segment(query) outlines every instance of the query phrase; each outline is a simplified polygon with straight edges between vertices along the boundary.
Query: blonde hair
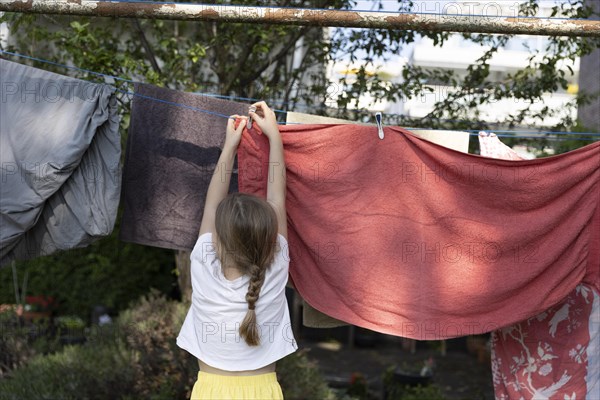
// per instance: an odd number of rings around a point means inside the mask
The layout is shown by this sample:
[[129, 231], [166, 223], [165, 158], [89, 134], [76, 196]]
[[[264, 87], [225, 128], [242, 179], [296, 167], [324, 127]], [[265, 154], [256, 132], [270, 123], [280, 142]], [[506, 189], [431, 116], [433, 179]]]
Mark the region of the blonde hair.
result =
[[248, 304], [248, 310], [239, 330], [240, 335], [250, 347], [260, 345], [260, 339], [255, 310], [261, 288], [264, 282], [266, 271], [273, 261], [277, 234], [277, 216], [272, 206], [263, 199], [252, 195], [237, 193], [232, 193], [220, 202], [216, 210], [215, 225], [217, 240], [217, 252], [223, 267], [233, 265], [250, 278], [246, 300]]

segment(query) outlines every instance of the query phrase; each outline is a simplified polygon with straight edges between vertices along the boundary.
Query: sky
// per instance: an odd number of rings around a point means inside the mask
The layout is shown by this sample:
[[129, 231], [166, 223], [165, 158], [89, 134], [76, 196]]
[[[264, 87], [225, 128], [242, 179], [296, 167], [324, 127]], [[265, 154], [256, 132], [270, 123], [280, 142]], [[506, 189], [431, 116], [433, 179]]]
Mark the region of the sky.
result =
[[[517, 10], [518, 4], [524, 3], [526, 0], [424, 0], [414, 0], [414, 11], [428, 13], [452, 13], [473, 14], [480, 13], [484, 10], [489, 10], [490, 15], [498, 15], [499, 10], [496, 5], [504, 6], [508, 8], [507, 15], [510, 15]], [[377, 11], [376, 2], [372, 1], [359, 0], [354, 8], [355, 10], [368, 11], [372, 10]], [[398, 0], [381, 0], [384, 7], [381, 11], [386, 11], [393, 12], [398, 10], [399, 4]], [[402, 49], [399, 55], [391, 55], [390, 63], [394, 63], [400, 57], [409, 58], [413, 46], [409, 44]], [[538, 0], [539, 5], [549, 7], [565, 2], [565, 0]], [[349, 29], [347, 28], [337, 28], [340, 29]]]

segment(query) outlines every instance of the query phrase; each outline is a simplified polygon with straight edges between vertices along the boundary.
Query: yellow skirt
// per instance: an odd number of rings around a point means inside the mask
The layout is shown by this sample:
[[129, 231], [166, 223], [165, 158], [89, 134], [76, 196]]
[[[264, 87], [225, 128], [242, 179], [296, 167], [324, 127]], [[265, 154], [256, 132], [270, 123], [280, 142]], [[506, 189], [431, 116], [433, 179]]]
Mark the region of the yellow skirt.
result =
[[194, 385], [191, 396], [191, 400], [283, 400], [283, 396], [281, 388], [276, 377], [276, 372], [251, 376], [227, 376], [207, 373], [199, 371], [196, 383]]

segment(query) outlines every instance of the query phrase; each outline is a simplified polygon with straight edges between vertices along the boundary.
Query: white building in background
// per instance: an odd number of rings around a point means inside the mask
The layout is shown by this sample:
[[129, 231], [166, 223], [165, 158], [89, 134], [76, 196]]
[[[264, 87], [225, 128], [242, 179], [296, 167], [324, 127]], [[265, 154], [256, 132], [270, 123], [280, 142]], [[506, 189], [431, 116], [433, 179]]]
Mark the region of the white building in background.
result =
[[[421, 39], [414, 47], [408, 62], [413, 65], [428, 69], [438, 69], [453, 70], [459, 77], [465, 76], [468, 66], [474, 64], [477, 60], [487, 49], [465, 39], [458, 35], [453, 35], [442, 47], [434, 46], [430, 39]], [[507, 81], [508, 76], [529, 65], [529, 58], [539, 50], [539, 60], [542, 60], [547, 40], [544, 36], [517, 36], [509, 41], [507, 45], [499, 50], [489, 61], [490, 69], [489, 81], [500, 82]], [[433, 89], [432, 93], [390, 105], [387, 111], [418, 118], [426, 116], [433, 108], [435, 103], [444, 99], [454, 89], [450, 87], [434, 84], [428, 85]], [[531, 106], [533, 109], [540, 110], [545, 106], [558, 110], [574, 99], [578, 89], [577, 85], [579, 74], [579, 60], [558, 66], [568, 71], [569, 66], [574, 73], [571, 77], [569, 71], [566, 75], [570, 85], [568, 90], [545, 94], [542, 101]], [[505, 99], [480, 107], [482, 114], [481, 119], [490, 122], [501, 120], [508, 116], [530, 106], [522, 100], [516, 99]], [[561, 117], [549, 117], [544, 122], [544, 126], [551, 126], [560, 122]], [[569, 115], [575, 119], [578, 111], [574, 109]], [[524, 120], [525, 124], [536, 122]]]
[[[8, 26], [6, 22], [2, 22], [4, 23], [0, 23], [0, 47], [1, 45], [4, 49], [8, 44], [7, 40], [8, 36]], [[4, 16], [4, 12], [0, 12], [0, 17]]]
[[[427, 69], [453, 70], [459, 77], [465, 77], [468, 67], [476, 62], [489, 48], [465, 39], [459, 34], [454, 34], [441, 46], [434, 46], [433, 41], [427, 38], [422, 38], [408, 47], [401, 56], [394, 57], [393, 61], [372, 66], [367, 72], [379, 73], [381, 78], [397, 83], [402, 83], [402, 70], [405, 64], [417, 66]], [[529, 65], [529, 58], [537, 52], [540, 61], [543, 57], [548, 40], [545, 36], [518, 35], [513, 38], [489, 60], [490, 70], [489, 81], [500, 82], [506, 80], [508, 76]], [[417, 118], [424, 117], [432, 111], [436, 102], [444, 99], [454, 88], [432, 83], [427, 85], [433, 90], [431, 93], [409, 99], [402, 99], [393, 103], [385, 101], [373, 104], [371, 96], [362, 96], [358, 102], [358, 107], [391, 114], [399, 114]], [[569, 82], [569, 88], [565, 91], [545, 94], [541, 102], [534, 104], [533, 108], [539, 110], [546, 106], [552, 109], [561, 109], [569, 102], [574, 100], [578, 90], [579, 68], [579, 58], [577, 60], [558, 66], [566, 70], [565, 76]], [[445, 3], [444, 8], [437, 11], [449, 14], [482, 14], [486, 12], [496, 15], [514, 15], [518, 7], [518, 2], [501, 3], [504, 7], [501, 12], [497, 5], [492, 9], [486, 1], [475, 2], [474, 1]], [[500, 121], [524, 108], [530, 107], [529, 103], [516, 99], [506, 99], [478, 108], [482, 114], [479, 118], [489, 122]], [[352, 73], [358, 66], [339, 63], [329, 67], [331, 81], [335, 82], [348, 71], [350, 81]], [[562, 117], [547, 117], [543, 125], [549, 127], [560, 122]], [[544, 7], [538, 12], [537, 16], [550, 16], [551, 7]], [[574, 107], [569, 114], [572, 118], [577, 118], [577, 111]], [[539, 121], [530, 121], [525, 120], [524, 124], [539, 124]], [[329, 105], [335, 106], [335, 98], [329, 101]], [[424, 11], [432, 12], [430, 7]], [[575, 73], [570, 73], [569, 68]]]

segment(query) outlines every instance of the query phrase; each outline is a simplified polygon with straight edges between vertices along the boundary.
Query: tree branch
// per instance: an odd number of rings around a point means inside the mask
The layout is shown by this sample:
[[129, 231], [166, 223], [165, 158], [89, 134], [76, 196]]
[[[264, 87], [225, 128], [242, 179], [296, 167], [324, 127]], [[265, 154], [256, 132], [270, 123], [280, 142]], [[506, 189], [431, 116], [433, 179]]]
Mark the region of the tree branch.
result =
[[244, 49], [242, 54], [240, 57], [236, 67], [228, 76], [228, 81], [225, 85], [223, 90], [224, 94], [228, 94], [235, 80], [239, 75], [247, 61], [254, 47], [259, 41], [259, 37], [255, 36], [251, 44], [247, 45]]
[[275, 62], [286, 56], [288, 52], [302, 36], [306, 34], [310, 27], [304, 27], [299, 30], [297, 34], [293, 36], [291, 40], [287, 42], [281, 50], [272, 58], [271, 58], [261, 66], [254, 70], [251, 75], [243, 79], [241, 79], [240, 84], [244, 86], [250, 83], [255, 80], [270, 66]]
[[147, 56], [155, 72], [162, 76], [162, 72], [158, 64], [154, 53], [137, 18], [132, 18], [132, 24], [137, 31], [140, 37], [141, 42]]

